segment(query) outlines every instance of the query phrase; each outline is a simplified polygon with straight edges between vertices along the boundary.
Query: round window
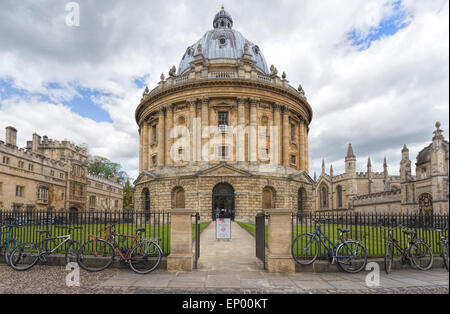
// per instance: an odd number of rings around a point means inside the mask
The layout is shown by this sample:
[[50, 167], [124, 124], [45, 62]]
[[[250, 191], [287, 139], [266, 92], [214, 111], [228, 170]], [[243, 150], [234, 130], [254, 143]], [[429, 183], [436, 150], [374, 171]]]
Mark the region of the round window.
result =
[[222, 39], [221, 37], [219, 41], [221, 45], [225, 45], [226, 43], [226, 39], [222, 37]]

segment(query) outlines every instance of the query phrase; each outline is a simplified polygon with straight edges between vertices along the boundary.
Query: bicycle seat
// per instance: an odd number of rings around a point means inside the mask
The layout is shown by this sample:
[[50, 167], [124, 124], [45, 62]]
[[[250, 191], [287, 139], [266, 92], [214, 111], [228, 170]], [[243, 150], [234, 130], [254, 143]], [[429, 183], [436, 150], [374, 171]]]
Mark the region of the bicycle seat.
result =
[[442, 232], [446, 232], [447, 230], [447, 228], [443, 229], [436, 229], [436, 232], [441, 233]]
[[136, 231], [137, 233], [142, 232], [142, 233], [146, 231], [146, 229], [144, 228], [140, 228], [136, 229]]
[[403, 233], [408, 234], [416, 234], [416, 231], [414, 230], [403, 230]]
[[337, 228], [340, 232], [345, 233], [351, 232], [349, 231], [351, 230], [341, 228]]

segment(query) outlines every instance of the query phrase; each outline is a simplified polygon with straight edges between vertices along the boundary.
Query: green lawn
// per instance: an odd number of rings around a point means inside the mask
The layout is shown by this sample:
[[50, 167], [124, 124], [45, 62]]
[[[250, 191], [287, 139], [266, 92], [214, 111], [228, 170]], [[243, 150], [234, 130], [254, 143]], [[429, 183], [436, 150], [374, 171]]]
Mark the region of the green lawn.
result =
[[[170, 225], [144, 225], [122, 224], [116, 224], [116, 234], [131, 235], [136, 234], [136, 229], [140, 228], [144, 228], [145, 232], [141, 238], [147, 238], [156, 239], [162, 248], [164, 256], [170, 255]], [[13, 237], [22, 243], [27, 243], [31, 242], [36, 243], [41, 243], [41, 238], [37, 230], [49, 230], [52, 237], [62, 236], [67, 234], [67, 229], [52, 225], [48, 226], [36, 225], [31, 225], [13, 229]], [[90, 235], [103, 236], [103, 231], [105, 227], [105, 224], [87, 224], [83, 225], [77, 225], [81, 227], [81, 229], [75, 229], [72, 235], [72, 239], [77, 241], [82, 244], [91, 239]], [[63, 241], [61, 240], [55, 240], [47, 243], [49, 251], [53, 248]], [[200, 224], [200, 233], [211, 223], [209, 222], [204, 222]], [[66, 245], [59, 247], [57, 253], [64, 253], [66, 249]], [[132, 244], [132, 239], [127, 239], [123, 244], [131, 246]], [[192, 235], [195, 239], [195, 223], [192, 226]], [[5, 234], [1, 234], [2, 243], [6, 236]]]
[[[324, 224], [321, 228], [322, 232], [335, 244], [336, 243], [340, 232], [336, 229], [340, 227], [351, 230], [348, 234], [344, 236], [344, 240], [348, 235], [348, 238], [360, 241], [366, 248], [369, 257], [384, 257], [385, 251], [385, 245], [387, 238], [387, 229], [383, 227], [355, 226], [345, 225], [346, 226]], [[438, 244], [439, 238], [439, 234], [432, 230], [417, 229], [418, 237], [428, 244], [432, 249], [435, 256], [440, 256], [440, 249]], [[314, 233], [316, 227], [309, 225], [299, 225], [293, 225], [292, 241], [299, 235], [305, 233]], [[407, 241], [407, 237], [403, 233], [401, 228], [394, 228], [394, 238], [398, 239], [402, 247], [406, 245]], [[251, 223], [236, 222], [242, 227], [254, 235], [256, 234], [256, 225]], [[322, 244], [318, 254], [321, 256], [326, 256], [326, 251]], [[265, 225], [265, 241], [268, 242], [268, 227]], [[398, 252], [393, 253], [398, 254]]]

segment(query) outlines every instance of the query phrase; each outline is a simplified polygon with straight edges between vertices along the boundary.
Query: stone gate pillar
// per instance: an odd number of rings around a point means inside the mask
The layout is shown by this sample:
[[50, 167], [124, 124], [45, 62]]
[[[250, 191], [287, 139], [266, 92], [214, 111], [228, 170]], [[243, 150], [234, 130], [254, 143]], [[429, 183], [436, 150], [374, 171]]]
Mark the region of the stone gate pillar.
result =
[[170, 254], [167, 258], [167, 271], [171, 272], [184, 271], [192, 271], [194, 257], [192, 249], [192, 221], [191, 217], [193, 212], [186, 209], [172, 209], [170, 212]]
[[292, 257], [291, 252], [291, 243], [292, 239], [291, 234], [292, 232], [291, 219], [292, 211], [285, 209], [271, 209], [264, 212], [269, 215], [268, 232], [268, 250], [266, 260], [267, 269], [269, 272], [284, 273], [295, 273], [295, 262]]

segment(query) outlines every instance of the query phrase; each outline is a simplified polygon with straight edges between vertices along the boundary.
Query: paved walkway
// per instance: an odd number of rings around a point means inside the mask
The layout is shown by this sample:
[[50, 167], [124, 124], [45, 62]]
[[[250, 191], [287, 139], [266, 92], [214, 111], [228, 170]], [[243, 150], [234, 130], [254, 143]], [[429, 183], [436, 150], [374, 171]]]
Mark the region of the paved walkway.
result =
[[358, 274], [336, 273], [315, 273], [275, 274], [264, 271], [261, 263], [255, 256], [255, 239], [236, 223], [232, 223], [232, 239], [228, 241], [215, 241], [215, 224], [211, 223], [201, 234], [201, 257], [199, 261], [199, 269], [192, 272], [169, 273], [160, 270], [145, 276], [135, 274], [128, 270], [121, 271], [110, 278], [97, 284], [104, 289], [131, 289], [136, 293], [301, 293], [403, 293], [407, 292], [416, 293], [448, 293], [449, 275], [444, 269], [434, 269], [424, 272], [413, 270], [402, 270], [394, 271], [389, 275], [381, 272], [381, 278], [380, 287], [368, 288], [365, 282], [368, 273], [362, 272]]
[[232, 222], [231, 227], [231, 240], [216, 240], [216, 235], [215, 222], [212, 222], [201, 234], [200, 258], [198, 261], [198, 270], [217, 271], [258, 271], [263, 269], [263, 263], [256, 258], [255, 253], [255, 239], [245, 230], [239, 226], [236, 222]]

